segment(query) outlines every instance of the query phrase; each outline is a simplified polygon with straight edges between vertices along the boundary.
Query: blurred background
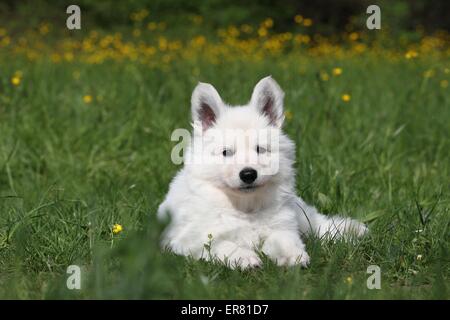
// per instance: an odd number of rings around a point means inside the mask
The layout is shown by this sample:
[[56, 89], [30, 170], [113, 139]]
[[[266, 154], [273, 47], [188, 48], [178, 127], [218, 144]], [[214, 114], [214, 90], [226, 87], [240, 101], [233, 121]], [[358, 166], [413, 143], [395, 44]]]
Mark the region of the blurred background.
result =
[[351, 28], [363, 28], [363, 14], [369, 5], [376, 4], [382, 8], [389, 6], [389, 10], [383, 10], [383, 25], [399, 33], [416, 30], [418, 26], [428, 31], [434, 31], [438, 29], [448, 30], [450, 26], [450, 5], [448, 1], [442, 0], [433, 1], [419, 0], [381, 0], [376, 2], [367, 0], [323, 0], [309, 1], [289, 0], [281, 2], [273, 0], [252, 1], [248, 0], [237, 1], [217, 0], [204, 1], [200, 0], [189, 1], [175, 0], [134, 0], [124, 1], [104, 0], [100, 1], [90, 0], [69, 1], [65, 0], [60, 1], [44, 0], [4, 0], [0, 5], [0, 9], [2, 13], [2, 22], [18, 26], [22, 25], [35, 26], [44, 19], [56, 23], [61, 22], [61, 8], [65, 8], [71, 4], [78, 4], [82, 9], [84, 19], [105, 28], [134, 25], [138, 21], [165, 21], [173, 28], [187, 23], [196, 17], [201, 16], [205, 26], [213, 29], [233, 24], [237, 25], [247, 23], [255, 25], [270, 16], [277, 22], [273, 29], [280, 31], [285, 31], [296, 27], [296, 23], [292, 18], [299, 13], [314, 20], [314, 31], [330, 34]]
[[[281, 2], [272, 0], [252, 1], [236, 1], [214, 0], [207, 1], [157, 0], [104, 1], [80, 0], [76, 2], [82, 10], [82, 31], [69, 31], [64, 27], [67, 16], [65, 9], [74, 1], [26, 0], [19, 1], [5, 0], [0, 3], [0, 49], [6, 48], [25, 55], [31, 60], [50, 54], [53, 61], [79, 59], [96, 63], [109, 59], [119, 60], [126, 59], [140, 60], [153, 66], [170, 63], [181, 56], [186, 58], [194, 51], [199, 50], [207, 56], [211, 62], [227, 60], [232, 56], [239, 58], [249, 57], [258, 58], [262, 54], [276, 55], [295, 50], [317, 54], [339, 54], [343, 51], [361, 54], [369, 47], [394, 49], [398, 51], [413, 50], [407, 55], [411, 58], [417, 57], [418, 51], [431, 52], [444, 46], [448, 41], [450, 2], [445, 0], [432, 1], [412, 0], [378, 1], [381, 11], [382, 30], [369, 31], [366, 27], [366, 8], [374, 1], [364, 0], [337, 0], [298, 1], [290, 0]], [[345, 44], [344, 48], [335, 46]]]

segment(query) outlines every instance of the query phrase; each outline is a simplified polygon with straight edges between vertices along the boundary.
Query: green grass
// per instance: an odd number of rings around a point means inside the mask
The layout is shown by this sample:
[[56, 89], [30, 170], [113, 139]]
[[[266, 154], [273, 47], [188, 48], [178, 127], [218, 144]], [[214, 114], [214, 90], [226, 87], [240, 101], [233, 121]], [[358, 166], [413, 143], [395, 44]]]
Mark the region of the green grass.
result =
[[[296, 299], [449, 298], [449, 247], [450, 91], [439, 86], [440, 80], [450, 77], [443, 71], [450, 61], [419, 60], [395, 62], [369, 58], [357, 58], [340, 60], [288, 57], [257, 63], [236, 62], [215, 66], [180, 62], [164, 72], [133, 63], [93, 65], [77, 64], [26, 63], [19, 59], [0, 61], [0, 298], [263, 298]], [[338, 213], [368, 221], [372, 233], [355, 245], [344, 243], [321, 243], [316, 239], [306, 239], [306, 245], [312, 261], [309, 268], [280, 268], [266, 260], [262, 269], [242, 272], [229, 270], [222, 266], [160, 253], [157, 240], [163, 227], [154, 220], [155, 211], [167, 191], [169, 182], [179, 168], [170, 162], [171, 132], [176, 128], [190, 128], [189, 98], [197, 80], [213, 83], [228, 103], [244, 103], [249, 100], [252, 88], [258, 80], [271, 73], [286, 92], [285, 108], [293, 113], [293, 119], [285, 123], [285, 130], [297, 144], [298, 194], [327, 214]], [[66, 267], [72, 263], [83, 267], [81, 291], [69, 291], [66, 287]], [[382, 272], [382, 290], [368, 290], [366, 268], [372, 264], [380, 265]], [[324, 82], [319, 79], [318, 71], [343, 67], [343, 74]], [[22, 84], [12, 87], [9, 77], [17, 70], [23, 71]], [[113, 223], [121, 223], [125, 230], [117, 236], [110, 233]], [[424, 78], [422, 73], [431, 67], [436, 71], [432, 78]], [[343, 93], [351, 93], [351, 101], [345, 104], [340, 98]], [[92, 94], [94, 102], [85, 105], [82, 96]], [[72, 76], [75, 71], [81, 73], [78, 81]]]

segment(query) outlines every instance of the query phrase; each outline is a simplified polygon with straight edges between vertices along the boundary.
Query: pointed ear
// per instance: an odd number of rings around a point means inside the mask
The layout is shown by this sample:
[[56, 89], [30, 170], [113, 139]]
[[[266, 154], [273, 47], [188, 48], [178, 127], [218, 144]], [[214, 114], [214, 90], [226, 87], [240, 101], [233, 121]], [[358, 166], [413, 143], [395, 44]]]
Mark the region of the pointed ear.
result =
[[277, 127], [281, 127], [284, 120], [283, 105], [284, 93], [280, 87], [274, 79], [270, 76], [268, 76], [259, 81], [255, 87], [252, 94], [251, 103], [260, 113], [268, 118], [270, 124]]
[[201, 124], [204, 131], [212, 126], [216, 121], [222, 111], [223, 111], [224, 105], [220, 96], [214, 87], [210, 84], [200, 82], [193, 91], [191, 101], [191, 107], [192, 117], [194, 124], [199, 123]]

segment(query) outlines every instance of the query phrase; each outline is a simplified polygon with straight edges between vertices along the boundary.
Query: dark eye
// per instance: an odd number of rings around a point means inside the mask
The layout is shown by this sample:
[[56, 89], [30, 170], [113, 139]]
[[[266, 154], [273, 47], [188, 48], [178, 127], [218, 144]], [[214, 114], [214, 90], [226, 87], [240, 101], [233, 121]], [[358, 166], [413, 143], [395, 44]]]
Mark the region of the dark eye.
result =
[[228, 149], [223, 149], [223, 152], [222, 153], [224, 157], [228, 157], [233, 155], [234, 153], [232, 150]]
[[258, 145], [256, 148], [257, 153], [260, 154], [264, 154], [267, 150], [265, 148]]

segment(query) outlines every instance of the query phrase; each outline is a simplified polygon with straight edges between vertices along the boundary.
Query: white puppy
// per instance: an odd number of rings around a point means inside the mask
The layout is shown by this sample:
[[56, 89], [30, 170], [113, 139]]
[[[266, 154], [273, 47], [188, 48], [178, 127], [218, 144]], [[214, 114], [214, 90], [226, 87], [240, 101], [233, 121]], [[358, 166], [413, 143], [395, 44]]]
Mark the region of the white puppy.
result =
[[270, 77], [266, 77], [256, 84], [249, 105], [232, 107], [225, 104], [213, 86], [205, 83], [199, 83], [192, 94], [192, 115], [194, 123], [192, 142], [185, 153], [184, 167], [171, 182], [169, 192], [158, 210], [158, 218], [170, 217], [170, 223], [163, 235], [162, 245], [179, 255], [190, 255], [198, 259], [219, 259], [231, 267], [247, 268], [261, 265], [261, 252], [280, 265], [308, 265], [309, 257], [300, 236], [315, 233], [320, 237], [337, 238], [350, 234], [361, 236], [368, 230], [362, 223], [348, 218], [324, 216], [295, 195], [295, 173], [293, 166], [295, 159], [295, 144], [282, 132], [281, 127], [284, 119], [283, 104], [284, 93], [276, 82]]

